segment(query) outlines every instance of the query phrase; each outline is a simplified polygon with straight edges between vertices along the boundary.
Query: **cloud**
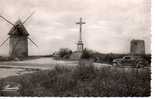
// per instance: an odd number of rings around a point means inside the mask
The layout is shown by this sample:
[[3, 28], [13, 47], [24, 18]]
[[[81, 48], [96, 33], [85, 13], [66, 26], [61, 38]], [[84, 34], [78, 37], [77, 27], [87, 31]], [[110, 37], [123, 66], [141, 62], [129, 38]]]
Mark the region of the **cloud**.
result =
[[[116, 0], [100, 0], [0, 0], [0, 14], [4, 16], [12, 22], [14, 23], [19, 17], [24, 20], [29, 16], [31, 12], [35, 11], [36, 13], [24, 24], [30, 34], [30, 37], [40, 46], [39, 49], [35, 47], [29, 42], [29, 54], [47, 54], [51, 53], [56, 50], [63, 47], [67, 47], [76, 50], [76, 43], [78, 39], [79, 26], [75, 24], [79, 19], [79, 17], [83, 17], [83, 20], [87, 23], [83, 27], [83, 38], [85, 45], [87, 48], [102, 52], [127, 53], [129, 52], [130, 42], [131, 39], [144, 39], [146, 43], [146, 49], [147, 53], [150, 53], [150, 46], [151, 48], [150, 41], [151, 43], [150, 36], [151, 38], [150, 29], [150, 0]], [[1, 30], [0, 33], [0, 42], [2, 42], [7, 36], [8, 31], [12, 26], [0, 19], [0, 26]], [[0, 54], [4, 53], [7, 54], [6, 47], [0, 47]]]

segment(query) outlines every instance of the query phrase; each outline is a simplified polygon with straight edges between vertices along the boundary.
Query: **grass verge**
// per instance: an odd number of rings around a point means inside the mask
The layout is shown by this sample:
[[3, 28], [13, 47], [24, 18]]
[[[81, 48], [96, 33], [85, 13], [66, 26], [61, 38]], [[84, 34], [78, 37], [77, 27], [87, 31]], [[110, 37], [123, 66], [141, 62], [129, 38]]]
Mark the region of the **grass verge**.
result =
[[[83, 62], [81, 61], [77, 67], [72, 67], [56, 66], [53, 70], [39, 71], [32, 74], [25, 74], [21, 76], [11, 77], [6, 78], [0, 80], [0, 90], [4, 86], [6, 82], [15, 82], [20, 84], [21, 86], [20, 91], [19, 89], [20, 96], [43, 96], [41, 97], [48, 96], [59, 96], [63, 97], [72, 96], [74, 97], [79, 96], [108, 97], [130, 97], [145, 97], [150, 96], [151, 86], [150, 88], [151, 74], [149, 70], [141, 70], [139, 71], [135, 70], [125, 71], [121, 71], [116, 68], [109, 68], [105, 67], [99, 68], [94, 67], [93, 63], [89, 62]], [[1, 96], [5, 95], [1, 91]]]

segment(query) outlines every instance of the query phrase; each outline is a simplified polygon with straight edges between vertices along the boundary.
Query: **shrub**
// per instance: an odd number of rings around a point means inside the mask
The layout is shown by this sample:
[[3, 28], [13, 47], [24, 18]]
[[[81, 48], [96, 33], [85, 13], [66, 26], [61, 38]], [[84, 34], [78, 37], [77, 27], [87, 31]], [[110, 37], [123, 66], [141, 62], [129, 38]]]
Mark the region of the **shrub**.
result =
[[96, 77], [96, 73], [97, 71], [92, 62], [88, 60], [80, 60], [79, 64], [74, 70], [72, 76], [73, 74], [73, 78], [81, 81], [88, 81], [94, 79]]
[[82, 52], [81, 59], [90, 59], [92, 57], [90, 51], [89, 51], [86, 49], [85, 48]]
[[61, 59], [62, 58], [68, 59], [71, 54], [72, 54], [72, 50], [71, 50], [67, 48], [61, 48], [58, 53], [59, 53]]
[[3, 82], [8, 81], [13, 81], [21, 84], [21, 91], [20, 89], [21, 96], [93, 96], [97, 97], [102, 96], [106, 97], [115, 96], [122, 96], [120, 97], [127, 96], [132, 96], [130, 97], [141, 96], [150, 96], [151, 87], [150, 84], [151, 77], [150, 74], [150, 70], [146, 70], [142, 69], [137, 70], [130, 68], [131, 70], [124, 70], [124, 68], [111, 67], [111, 68], [107, 67], [97, 68], [94, 66], [92, 61], [88, 60], [80, 60], [79, 65], [74, 68], [69, 68], [62, 66], [57, 66], [53, 69], [48, 71], [42, 71], [36, 72], [32, 74], [28, 74], [17, 77], [12, 77], [5, 79], [1, 80], [2, 83], [0, 83], [3, 87]]

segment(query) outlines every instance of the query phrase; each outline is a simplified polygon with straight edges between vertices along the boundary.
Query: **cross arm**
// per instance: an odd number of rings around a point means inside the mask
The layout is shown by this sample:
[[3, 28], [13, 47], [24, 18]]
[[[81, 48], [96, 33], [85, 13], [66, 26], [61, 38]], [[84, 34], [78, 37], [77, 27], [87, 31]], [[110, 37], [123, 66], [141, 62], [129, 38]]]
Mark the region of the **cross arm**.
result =
[[87, 24], [84, 22], [78, 22], [75, 24]]

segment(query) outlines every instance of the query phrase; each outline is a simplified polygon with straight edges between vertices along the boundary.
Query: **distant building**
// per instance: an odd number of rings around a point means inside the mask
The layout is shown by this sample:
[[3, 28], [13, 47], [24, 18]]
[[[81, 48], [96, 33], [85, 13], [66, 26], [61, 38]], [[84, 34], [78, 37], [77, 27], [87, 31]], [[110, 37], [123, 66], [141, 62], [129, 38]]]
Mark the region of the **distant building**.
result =
[[145, 54], [145, 41], [143, 40], [132, 40], [131, 42], [130, 49], [130, 53], [133, 54]]

